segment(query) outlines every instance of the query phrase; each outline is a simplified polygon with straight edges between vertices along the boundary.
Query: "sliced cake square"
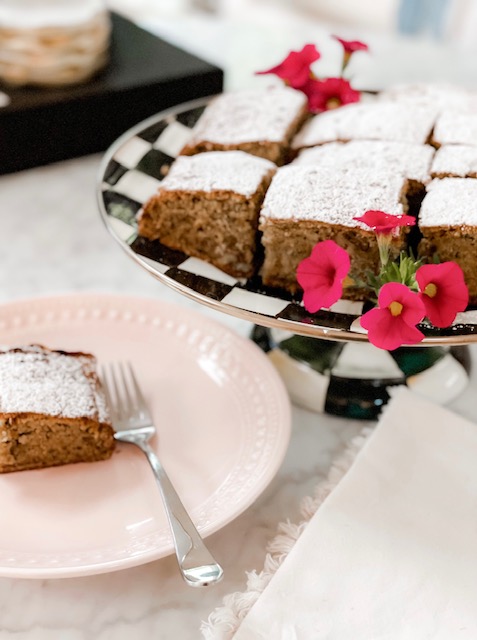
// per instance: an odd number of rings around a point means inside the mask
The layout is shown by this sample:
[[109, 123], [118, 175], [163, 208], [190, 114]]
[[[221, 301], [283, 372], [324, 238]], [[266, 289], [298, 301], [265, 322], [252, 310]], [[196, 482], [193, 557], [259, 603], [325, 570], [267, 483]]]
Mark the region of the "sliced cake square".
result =
[[338, 170], [346, 169], [350, 170], [358, 168], [402, 174], [409, 182], [409, 188], [412, 193], [420, 192], [431, 179], [430, 174], [430, 168], [435, 149], [429, 145], [422, 145], [392, 141], [364, 140], [358, 140], [345, 143], [329, 143], [314, 147], [304, 149], [292, 163], [294, 165], [307, 165], [319, 168], [328, 168]]
[[437, 151], [433, 160], [431, 168], [431, 174], [433, 178], [454, 177], [466, 177], [477, 178], [477, 146], [454, 144], [440, 147]]
[[445, 178], [433, 180], [427, 187], [427, 193], [423, 201], [419, 217], [419, 226], [423, 237], [419, 245], [419, 254], [431, 260], [436, 252], [441, 262], [454, 260], [462, 268], [469, 291], [469, 298], [472, 303], [477, 303], [477, 180], [466, 178]]
[[433, 133], [433, 143], [437, 146], [457, 144], [477, 146], [477, 113], [468, 111], [452, 110], [449, 109], [442, 112], [437, 119]]
[[108, 414], [105, 398], [96, 370], [96, 360], [91, 354], [56, 351], [38, 345], [0, 351], [0, 473], [47, 467], [70, 463], [102, 460], [110, 457], [114, 448], [114, 433]]
[[477, 107], [477, 92], [449, 83], [408, 83], [396, 85], [381, 92], [378, 97], [379, 100], [389, 101], [410, 102], [415, 104], [432, 105], [440, 110], [450, 108], [464, 110], [475, 110]]
[[403, 103], [375, 101], [371, 103], [353, 104], [319, 114], [310, 119], [297, 134], [292, 142], [292, 148], [296, 151], [305, 148], [336, 141], [346, 142], [352, 140], [391, 140], [405, 143], [424, 144], [429, 140], [436, 117], [436, 111], [434, 107]]
[[308, 114], [306, 98], [303, 93], [287, 87], [273, 87], [266, 90], [251, 90], [226, 93], [219, 96], [210, 103], [194, 127], [191, 138], [181, 153], [185, 155], [190, 155], [207, 151], [228, 150], [241, 150], [270, 160], [277, 164], [283, 164], [288, 153], [290, 142]]
[[235, 277], [249, 277], [254, 273], [259, 211], [267, 188], [276, 169], [275, 165], [269, 161], [240, 151], [225, 151], [178, 157], [162, 182], [158, 191], [144, 206], [138, 216], [138, 229], [140, 235], [152, 240], [158, 239], [163, 244], [209, 262]]
[[[354, 275], [363, 278], [368, 270], [376, 271], [380, 262], [375, 233], [353, 218], [362, 215], [368, 210], [381, 210], [390, 214], [399, 215], [406, 211], [404, 194], [407, 181], [400, 175], [383, 171], [360, 169], [338, 172], [328, 169], [303, 166], [287, 166], [278, 170], [267, 193], [260, 216], [260, 226], [265, 253], [262, 274], [263, 284], [284, 288], [294, 293], [299, 287], [296, 280], [296, 270], [300, 261], [310, 255], [313, 247], [317, 242], [332, 239], [349, 253]], [[406, 230], [402, 230], [392, 239], [391, 254], [396, 255], [405, 245]], [[358, 298], [362, 296], [362, 292], [349, 289], [347, 296]]]

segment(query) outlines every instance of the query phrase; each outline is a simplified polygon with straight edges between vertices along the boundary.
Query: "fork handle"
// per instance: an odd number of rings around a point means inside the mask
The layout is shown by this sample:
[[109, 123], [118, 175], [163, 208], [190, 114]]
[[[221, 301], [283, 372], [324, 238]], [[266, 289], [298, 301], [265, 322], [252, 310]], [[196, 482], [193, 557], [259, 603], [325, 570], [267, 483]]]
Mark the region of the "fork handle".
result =
[[182, 576], [189, 586], [207, 586], [220, 581], [223, 575], [223, 570], [210, 553], [182, 503], [173, 485], [153, 449], [145, 442], [137, 443], [146, 455], [156, 479], [171, 528], [177, 560]]

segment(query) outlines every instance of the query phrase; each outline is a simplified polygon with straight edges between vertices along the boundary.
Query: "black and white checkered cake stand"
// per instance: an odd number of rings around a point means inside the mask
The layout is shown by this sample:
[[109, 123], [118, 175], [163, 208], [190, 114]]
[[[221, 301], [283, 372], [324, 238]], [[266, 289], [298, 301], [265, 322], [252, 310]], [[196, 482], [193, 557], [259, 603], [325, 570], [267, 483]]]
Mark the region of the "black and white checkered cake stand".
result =
[[366, 418], [375, 417], [388, 399], [387, 389], [390, 385], [407, 384], [441, 402], [449, 401], [462, 390], [468, 380], [468, 364], [464, 345], [477, 341], [477, 310], [470, 310], [458, 315], [452, 328], [441, 330], [422, 326], [425, 337], [419, 347], [402, 348], [392, 352], [382, 351], [371, 346], [359, 322], [364, 303], [341, 300], [329, 309], [311, 315], [304, 308], [299, 297], [294, 298], [284, 291], [264, 287], [258, 276], [248, 280], [237, 279], [198, 259], [168, 248], [156, 241], [149, 241], [137, 235], [136, 216], [142, 205], [157, 189], [168, 168], [188, 140], [193, 127], [210, 99], [200, 99], [163, 112], [135, 126], [120, 137], [105, 154], [101, 165], [97, 193], [100, 212], [109, 232], [132, 259], [163, 283], [194, 300], [222, 312], [250, 321], [256, 325], [252, 337], [268, 353], [282, 375], [294, 400], [314, 410]]

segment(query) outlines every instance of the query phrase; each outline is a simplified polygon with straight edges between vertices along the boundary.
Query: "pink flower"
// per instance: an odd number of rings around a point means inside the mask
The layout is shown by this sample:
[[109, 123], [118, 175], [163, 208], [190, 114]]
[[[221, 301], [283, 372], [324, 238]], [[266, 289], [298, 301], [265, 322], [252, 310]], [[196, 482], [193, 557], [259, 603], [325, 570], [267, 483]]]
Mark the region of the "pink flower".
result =
[[455, 262], [445, 262], [440, 264], [429, 264], [421, 266], [416, 273], [416, 279], [420, 288], [419, 296], [425, 307], [427, 317], [434, 326], [442, 328], [450, 326], [454, 320], [458, 312], [465, 310], [468, 304], [469, 296], [462, 269]]
[[400, 283], [390, 282], [381, 287], [378, 297], [378, 307], [370, 310], [361, 317], [360, 322], [362, 327], [368, 330], [368, 338], [371, 343], [380, 348], [388, 350], [393, 350], [404, 344], [414, 344], [420, 342], [424, 336], [422, 332], [418, 330], [416, 326], [424, 317], [426, 313], [424, 304], [416, 293], [412, 292], [408, 287]]
[[337, 35], [332, 37], [341, 44], [343, 48], [343, 52], [342, 73], [346, 69], [351, 57], [355, 52], [360, 51], [369, 51], [368, 45], [359, 41], [348, 41], [338, 37]]
[[311, 77], [300, 89], [307, 95], [308, 99], [309, 109], [312, 113], [316, 113], [329, 110], [347, 104], [356, 102], [360, 100], [360, 92], [353, 89], [348, 81], [342, 78], [328, 78], [324, 80], [318, 80]]
[[350, 269], [350, 259], [348, 253], [332, 240], [326, 240], [315, 245], [310, 256], [301, 261], [297, 269], [297, 280], [304, 291], [303, 300], [306, 310], [313, 313], [324, 307], [329, 307], [341, 298], [342, 291], [342, 284]]
[[368, 51], [369, 49], [368, 45], [362, 42], [355, 40], [351, 41], [345, 40], [335, 35], [331, 36], [342, 45], [345, 54], [351, 54], [357, 51]]
[[380, 235], [388, 235], [392, 233], [394, 229], [398, 227], [411, 226], [415, 225], [416, 221], [414, 217], [406, 215], [396, 215], [388, 214], [384, 212], [375, 210], [367, 210], [362, 216], [356, 217], [353, 219], [363, 223]]
[[361, 222], [375, 231], [377, 238], [379, 252], [381, 264], [384, 268], [388, 264], [389, 258], [389, 251], [392, 240], [392, 234], [396, 228], [415, 225], [416, 221], [414, 217], [405, 215], [393, 215], [377, 210], [368, 210], [362, 215], [353, 219]]
[[302, 87], [309, 79], [311, 75], [310, 65], [321, 57], [314, 44], [306, 44], [301, 51], [291, 51], [285, 59], [279, 64], [267, 70], [256, 72], [257, 75], [268, 74], [274, 74], [285, 81], [292, 87], [298, 89]]

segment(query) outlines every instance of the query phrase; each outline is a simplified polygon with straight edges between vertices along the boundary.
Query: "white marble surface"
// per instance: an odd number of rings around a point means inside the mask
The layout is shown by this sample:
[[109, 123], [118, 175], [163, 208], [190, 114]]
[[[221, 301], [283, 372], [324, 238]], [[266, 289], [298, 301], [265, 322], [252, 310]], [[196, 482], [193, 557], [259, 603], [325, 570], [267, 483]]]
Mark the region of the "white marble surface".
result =
[[[181, 581], [172, 556], [143, 566], [110, 574], [73, 579], [36, 581], [0, 578], [0, 639], [11, 640], [83, 640], [170, 639], [191, 640], [199, 638], [200, 623], [221, 601], [223, 595], [245, 588], [245, 571], [262, 568], [266, 542], [274, 536], [279, 521], [298, 519], [300, 502], [327, 473], [332, 460], [365, 424], [314, 414], [294, 407], [292, 437], [286, 458], [276, 477], [255, 503], [231, 523], [208, 539], [208, 544], [225, 569], [224, 581], [212, 589], [192, 590]], [[133, 263], [110, 238], [98, 215], [95, 200], [95, 181], [100, 157], [92, 156], [16, 174], [0, 177], [0, 302], [33, 296], [75, 291], [100, 291], [149, 296], [193, 307], [246, 336], [250, 330], [250, 325], [199, 306], [166, 288]], [[477, 378], [475, 373], [471, 385], [453, 406], [456, 411], [474, 419]], [[31, 535], [35, 536], [35, 525], [32, 521]]]

